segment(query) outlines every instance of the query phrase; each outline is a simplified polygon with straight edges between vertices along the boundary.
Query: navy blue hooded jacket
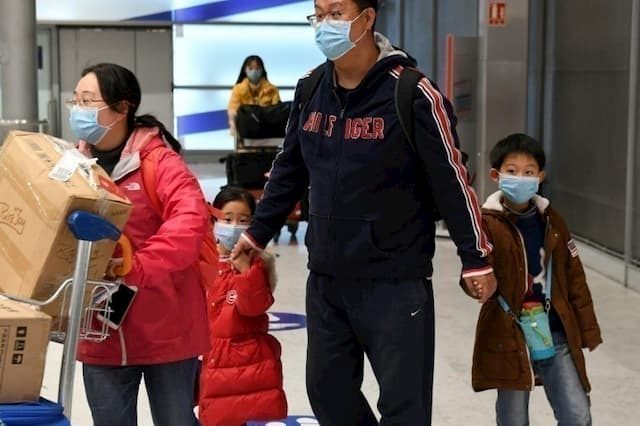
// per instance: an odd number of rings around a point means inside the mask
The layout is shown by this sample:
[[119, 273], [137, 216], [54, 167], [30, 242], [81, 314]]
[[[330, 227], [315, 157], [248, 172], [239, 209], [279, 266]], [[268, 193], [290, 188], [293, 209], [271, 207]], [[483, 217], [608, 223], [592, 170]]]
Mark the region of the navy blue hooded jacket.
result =
[[[455, 120], [450, 104], [427, 78], [420, 80], [414, 101], [416, 154], [404, 138], [394, 104], [396, 82], [403, 67], [414, 67], [415, 63], [403, 52], [393, 49], [385, 37], [375, 34], [381, 52], [379, 60], [368, 72], [358, 87], [349, 91], [343, 104], [335, 91], [333, 62], [326, 62], [324, 75], [313, 95], [300, 112], [298, 105], [303, 77], [298, 83], [282, 152], [277, 156], [251, 226], [244, 235], [256, 246], [264, 247], [285, 222], [286, 217], [310, 185], [309, 223], [305, 241], [309, 252], [308, 266], [311, 271], [337, 277], [364, 278], [415, 278], [431, 276], [435, 236], [432, 200], [445, 220], [463, 263], [464, 276], [491, 271], [485, 260], [491, 248], [481, 228], [481, 218], [475, 194], [468, 185], [454, 128]], [[432, 187], [432, 197], [426, 192]]]

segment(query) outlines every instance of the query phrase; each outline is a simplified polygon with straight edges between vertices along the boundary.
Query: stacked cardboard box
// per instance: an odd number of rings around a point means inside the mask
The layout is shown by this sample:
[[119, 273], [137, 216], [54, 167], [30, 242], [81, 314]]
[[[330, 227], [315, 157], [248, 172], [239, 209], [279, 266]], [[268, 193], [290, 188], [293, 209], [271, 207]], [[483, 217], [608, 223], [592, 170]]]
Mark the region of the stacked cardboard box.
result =
[[49, 316], [28, 306], [8, 300], [0, 300], [0, 403], [8, 403], [28, 401], [34, 401], [39, 398], [43, 377], [48, 339], [51, 320]]
[[[76, 252], [77, 242], [66, 223], [67, 215], [76, 210], [86, 210], [103, 216], [122, 230], [131, 211], [131, 204], [100, 167], [79, 159], [78, 151], [69, 151], [72, 146], [67, 142], [42, 134], [15, 131], [9, 134], [0, 152], [0, 291], [6, 294], [43, 300], [51, 296], [63, 281], [72, 275]], [[94, 243], [89, 270], [89, 279], [101, 279], [114, 250], [115, 242], [106, 240]], [[53, 330], [60, 329], [65, 323], [65, 312], [69, 307], [61, 307], [62, 298], [42, 309], [53, 317]]]

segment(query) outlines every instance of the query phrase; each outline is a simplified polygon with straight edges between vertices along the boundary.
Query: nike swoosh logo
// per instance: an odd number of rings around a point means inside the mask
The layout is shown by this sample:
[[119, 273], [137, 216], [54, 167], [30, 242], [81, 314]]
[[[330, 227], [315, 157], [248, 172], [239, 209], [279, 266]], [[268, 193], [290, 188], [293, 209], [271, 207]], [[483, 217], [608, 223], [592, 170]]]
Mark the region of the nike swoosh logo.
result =
[[416, 311], [411, 313], [411, 317], [413, 317], [417, 315], [422, 309], [421, 307], [420, 309], [416, 310]]

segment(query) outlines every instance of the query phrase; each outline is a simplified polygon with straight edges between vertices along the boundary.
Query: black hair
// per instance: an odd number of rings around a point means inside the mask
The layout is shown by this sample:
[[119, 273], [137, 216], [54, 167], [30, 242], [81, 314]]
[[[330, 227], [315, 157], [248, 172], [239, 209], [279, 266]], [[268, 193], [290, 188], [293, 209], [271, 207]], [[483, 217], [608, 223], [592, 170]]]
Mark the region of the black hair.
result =
[[353, 0], [353, 2], [361, 9], [359, 10], [363, 10], [367, 8], [373, 8], [377, 13], [378, 9], [378, 0]]
[[516, 133], [508, 136], [498, 142], [492, 149], [490, 153], [490, 159], [492, 168], [499, 170], [507, 156], [511, 154], [518, 153], [529, 155], [535, 159], [538, 164], [540, 171], [544, 170], [546, 158], [542, 144], [535, 139], [525, 134]]
[[[378, 0], [352, 0], [358, 7], [361, 11], [365, 10], [367, 8], [373, 8], [377, 15], [378, 9]], [[372, 31], [374, 31], [376, 22], [374, 19], [374, 22], [372, 26]], [[377, 16], [376, 19], [377, 21]]]
[[240, 83], [247, 77], [245, 69], [251, 62], [256, 61], [263, 71], [262, 76], [267, 80], [267, 72], [265, 68], [264, 63], [261, 57], [257, 55], [251, 55], [244, 59], [236, 84]]
[[117, 112], [121, 112], [128, 105], [127, 122], [128, 129], [130, 133], [137, 127], [158, 127], [165, 139], [170, 145], [175, 152], [180, 153], [182, 148], [179, 142], [175, 138], [158, 119], [151, 115], [135, 116], [141, 101], [141, 91], [139, 83], [134, 73], [126, 68], [116, 64], [110, 63], [99, 63], [85, 68], [80, 75], [83, 77], [90, 73], [95, 73], [103, 99], [109, 108]]
[[246, 189], [236, 186], [227, 185], [221, 189], [221, 190], [216, 196], [213, 202], [213, 206], [221, 211], [228, 202], [237, 201], [246, 203], [248, 206], [252, 215], [254, 214], [256, 207], [256, 202], [253, 196]]

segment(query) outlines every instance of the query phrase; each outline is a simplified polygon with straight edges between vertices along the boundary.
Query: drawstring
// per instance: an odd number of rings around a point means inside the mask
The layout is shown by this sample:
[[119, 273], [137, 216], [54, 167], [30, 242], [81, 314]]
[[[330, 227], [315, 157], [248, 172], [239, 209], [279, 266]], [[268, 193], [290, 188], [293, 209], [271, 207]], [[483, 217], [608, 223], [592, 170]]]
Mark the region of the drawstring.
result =
[[552, 342], [550, 336], [545, 335], [545, 334], [538, 329], [538, 325], [533, 312], [532, 310], [524, 310], [523, 313], [524, 313], [529, 317], [530, 325], [533, 331], [540, 337], [543, 342], [544, 346], [550, 346]]

